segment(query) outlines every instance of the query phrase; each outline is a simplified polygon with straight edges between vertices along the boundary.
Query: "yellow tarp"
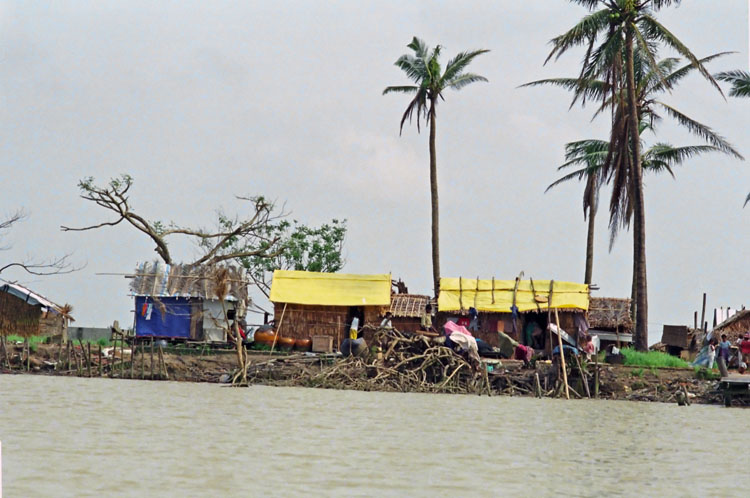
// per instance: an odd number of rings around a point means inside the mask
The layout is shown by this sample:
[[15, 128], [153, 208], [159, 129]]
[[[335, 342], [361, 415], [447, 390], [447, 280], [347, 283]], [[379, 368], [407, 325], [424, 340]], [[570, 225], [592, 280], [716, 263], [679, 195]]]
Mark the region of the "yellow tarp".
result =
[[270, 296], [271, 302], [303, 304], [309, 305], [344, 306], [390, 306], [391, 286], [391, 274], [365, 275], [278, 270], [274, 272]]
[[[459, 284], [459, 278], [441, 278], [438, 305], [438, 311], [456, 311], [473, 307], [480, 311], [510, 313], [513, 302], [515, 280], [494, 280], [494, 303], [493, 299], [493, 281], [461, 278]], [[589, 304], [589, 290], [587, 284], [554, 281], [552, 300], [549, 304], [550, 308], [588, 310]], [[550, 287], [550, 280], [534, 280], [534, 294], [529, 280], [520, 280], [516, 294], [516, 306], [520, 312], [533, 311], [538, 310], [534, 295], [548, 299]], [[541, 302], [538, 306], [543, 310], [547, 310], [547, 302]]]

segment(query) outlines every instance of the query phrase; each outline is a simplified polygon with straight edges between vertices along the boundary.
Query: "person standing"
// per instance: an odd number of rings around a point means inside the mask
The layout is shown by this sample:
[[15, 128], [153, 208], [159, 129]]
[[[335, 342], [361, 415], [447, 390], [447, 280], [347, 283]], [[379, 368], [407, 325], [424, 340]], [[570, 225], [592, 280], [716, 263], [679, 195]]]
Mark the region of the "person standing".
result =
[[432, 324], [432, 307], [430, 303], [425, 306], [425, 311], [422, 315], [420, 325], [421, 330], [430, 332], [433, 331]]
[[380, 324], [380, 328], [388, 329], [392, 329], [393, 328], [392, 321], [393, 314], [389, 311], [387, 311], [383, 319]]

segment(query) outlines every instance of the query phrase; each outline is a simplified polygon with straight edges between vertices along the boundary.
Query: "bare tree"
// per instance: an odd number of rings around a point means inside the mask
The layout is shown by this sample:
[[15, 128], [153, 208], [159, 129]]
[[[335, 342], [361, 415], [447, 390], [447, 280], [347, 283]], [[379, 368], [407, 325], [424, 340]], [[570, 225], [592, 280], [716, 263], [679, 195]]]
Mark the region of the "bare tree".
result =
[[[69, 253], [62, 256], [46, 260], [41, 260], [27, 259], [23, 261], [0, 262], [0, 274], [4, 271], [13, 267], [17, 267], [30, 274], [37, 275], [50, 275], [71, 273], [82, 268], [71, 265]], [[15, 224], [24, 220], [28, 216], [24, 210], [19, 209], [0, 221], [0, 242]], [[8, 245], [0, 245], [0, 251], [8, 250], [12, 246]]]
[[[267, 228], [285, 214], [276, 212], [274, 204], [261, 197], [236, 197], [240, 200], [246, 201], [252, 206], [248, 217], [228, 216], [222, 212], [218, 212], [219, 222], [216, 230], [195, 229], [179, 226], [173, 223], [165, 224], [160, 221], [150, 221], [140, 214], [136, 213], [130, 203], [129, 192], [134, 182], [130, 175], [125, 174], [112, 179], [104, 186], [96, 185], [93, 177], [82, 179], [78, 185], [82, 198], [116, 214], [116, 219], [78, 228], [61, 226], [62, 231], [87, 231], [127, 223], [150, 238], [155, 246], [155, 251], [166, 264], [174, 264], [167, 239], [180, 235], [192, 238], [201, 248], [204, 254], [189, 264], [196, 265], [212, 265], [225, 261], [258, 256], [274, 257], [279, 236]], [[228, 250], [239, 238], [248, 242], [236, 250]]]

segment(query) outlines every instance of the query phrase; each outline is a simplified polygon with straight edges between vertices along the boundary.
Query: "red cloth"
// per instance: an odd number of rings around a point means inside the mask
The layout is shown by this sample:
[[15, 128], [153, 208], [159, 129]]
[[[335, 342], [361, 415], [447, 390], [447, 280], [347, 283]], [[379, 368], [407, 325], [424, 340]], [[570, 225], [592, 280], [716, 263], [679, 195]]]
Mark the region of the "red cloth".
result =
[[514, 356], [516, 360], [522, 360], [526, 362], [530, 362], [533, 355], [533, 349], [524, 345], [520, 344], [516, 347]]
[[741, 342], [740, 346], [742, 354], [750, 354], [750, 340], [746, 339]]
[[461, 326], [468, 328], [470, 324], [470, 322], [469, 318], [465, 317], [462, 317], [458, 319], [457, 323], [460, 327]]

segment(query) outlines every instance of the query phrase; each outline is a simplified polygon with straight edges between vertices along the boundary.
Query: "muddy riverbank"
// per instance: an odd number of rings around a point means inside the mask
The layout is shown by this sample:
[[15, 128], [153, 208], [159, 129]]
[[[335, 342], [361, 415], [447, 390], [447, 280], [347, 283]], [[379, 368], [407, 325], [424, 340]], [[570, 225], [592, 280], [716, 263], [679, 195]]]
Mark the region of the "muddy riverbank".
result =
[[[460, 368], [461, 364], [452, 359], [454, 377], [446, 380], [452, 370], [438, 381], [383, 361], [337, 358], [333, 356], [298, 353], [285, 354], [248, 351], [247, 384], [307, 387], [369, 391], [443, 393], [548, 397], [564, 397], [564, 390], [557, 366], [542, 361], [529, 368], [514, 360], [490, 360], [479, 369]], [[27, 371], [21, 345], [8, 345], [8, 361], [3, 360], [0, 366], [3, 373], [89, 377], [103, 377], [190, 382], [229, 383], [238, 370], [236, 353], [231, 349], [215, 350], [196, 348], [164, 348], [160, 356], [158, 349], [152, 354], [148, 348], [138, 350], [132, 359], [129, 347], [114, 353], [111, 349], [85, 345], [68, 348], [50, 344], [39, 344], [30, 353]], [[722, 397], [717, 381], [691, 369], [673, 368], [650, 368], [590, 363], [581, 369], [569, 368], [569, 392], [571, 398], [591, 398], [675, 403], [682, 392], [687, 392], [689, 402], [699, 404], [722, 404]]]

